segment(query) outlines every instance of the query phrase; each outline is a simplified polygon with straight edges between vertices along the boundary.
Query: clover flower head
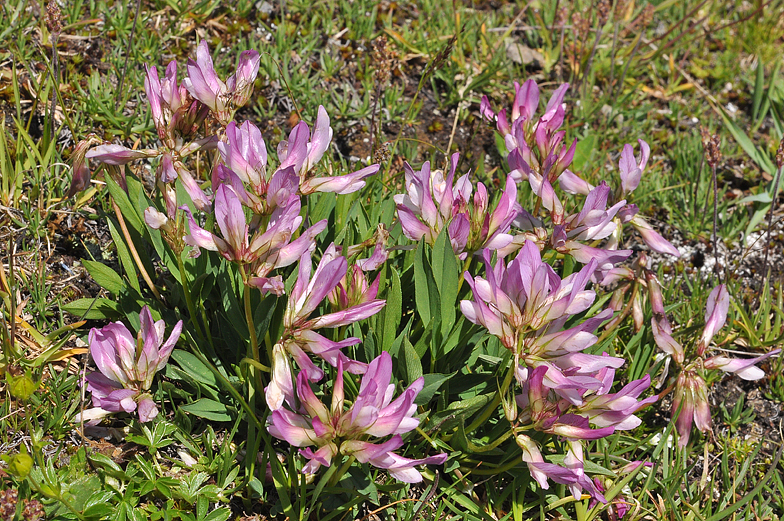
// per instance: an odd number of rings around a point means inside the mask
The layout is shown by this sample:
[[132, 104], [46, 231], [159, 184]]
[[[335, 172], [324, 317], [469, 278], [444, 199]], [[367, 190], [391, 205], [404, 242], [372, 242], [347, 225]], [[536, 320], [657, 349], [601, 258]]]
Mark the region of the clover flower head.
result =
[[[345, 407], [343, 361], [338, 362], [331, 403], [328, 407], [316, 397], [305, 374], [301, 372], [297, 377], [296, 390], [301, 406], [299, 410], [281, 408], [273, 411], [268, 429], [272, 435], [298, 447], [306, 447], [299, 452], [310, 461], [302, 468], [305, 473], [315, 473], [322, 465], [330, 466], [336, 455], [352, 456], [361, 462], [388, 470], [393, 477], [404, 482], [413, 483], [421, 481], [423, 476], [413, 467], [424, 464], [440, 464], [446, 460], [447, 454], [440, 454], [417, 460], [408, 459], [392, 452], [403, 446], [401, 435], [418, 427], [419, 420], [412, 416], [417, 412], [414, 400], [425, 384], [422, 377], [413, 382], [398, 398], [393, 400], [395, 386], [391, 383], [392, 363], [390, 355], [385, 352], [369, 363], [360, 384], [358, 393], [349, 408]], [[367, 440], [374, 438], [384, 438], [389, 436], [388, 440], [376, 443]]]
[[116, 322], [99, 329], [93, 327], [89, 336], [89, 352], [99, 371], [87, 375], [87, 388], [92, 394], [92, 400], [94, 407], [79, 414], [73, 421], [87, 420], [91, 425], [111, 414], [123, 411], [128, 413], [137, 411], [140, 421], [145, 422], [151, 421], [158, 414], [158, 410], [149, 392], [153, 376], [165, 366], [182, 330], [182, 320], [178, 321], [169, 337], [165, 340], [165, 324], [163, 320], [154, 321], [148, 307], [144, 306], [140, 313], [141, 326], [136, 339], [123, 323]]
[[299, 190], [302, 195], [307, 195], [317, 192], [325, 192], [341, 194], [349, 194], [359, 190], [366, 185], [365, 179], [377, 173], [379, 169], [379, 164], [370, 165], [352, 173], [337, 176], [313, 177], [311, 172], [314, 166], [319, 162], [330, 146], [333, 133], [328, 115], [323, 106], [319, 106], [317, 116], [312, 135], [308, 126], [305, 122], [301, 121], [292, 129], [288, 140], [281, 141], [277, 148], [278, 156], [281, 162], [280, 169], [292, 167], [300, 179]]
[[221, 235], [216, 235], [199, 227], [187, 206], [180, 207], [188, 216], [191, 232], [185, 236], [185, 243], [195, 247], [197, 256], [200, 248], [218, 252], [229, 261], [250, 265], [250, 271], [253, 275], [247, 282], [258, 287], [265, 292], [272, 292], [279, 295], [283, 293], [282, 280], [269, 278], [268, 274], [275, 268], [285, 267], [294, 263], [304, 252], [312, 250], [315, 246], [315, 238], [326, 226], [326, 220], [320, 221], [312, 226], [293, 242], [291, 238], [302, 222], [302, 218], [299, 214], [301, 206], [299, 197], [291, 195], [287, 205], [275, 208], [265, 227], [251, 231], [238, 192], [244, 197], [248, 196], [240, 184], [236, 189], [226, 184], [221, 184], [218, 188], [215, 197], [215, 220]]
[[385, 300], [376, 298], [372, 288], [357, 302], [327, 314], [310, 318], [318, 307], [333, 292], [346, 277], [348, 266], [346, 258], [339, 254], [336, 246], [332, 243], [325, 251], [316, 269], [312, 270], [311, 254], [307, 250], [300, 259], [297, 280], [288, 297], [287, 307], [284, 316], [284, 332], [279, 345], [277, 355], [273, 357], [271, 381], [266, 391], [266, 399], [270, 409], [276, 410], [282, 407], [284, 401], [292, 401], [293, 379], [289, 356], [294, 359], [303, 374], [311, 381], [319, 381], [325, 373], [310, 359], [309, 352], [337, 367], [339, 362], [348, 371], [358, 375], [365, 372], [366, 364], [349, 359], [340, 349], [359, 343], [360, 338], [350, 337], [340, 341], [333, 341], [318, 333], [316, 329], [341, 327], [367, 318], [379, 312], [385, 304]]
[[441, 170], [431, 170], [430, 162], [425, 162], [417, 173], [408, 163], [404, 164], [407, 194], [394, 195], [400, 221], [405, 235], [412, 240], [423, 240], [432, 246], [442, 229], [446, 228], [454, 251], [463, 259], [469, 254], [487, 248], [493, 250], [505, 247], [512, 242], [512, 236], [508, 234], [512, 222], [523, 208], [516, 202], [517, 192], [516, 184], [511, 178], [507, 179], [506, 187], [494, 210], [489, 210], [489, 197], [486, 187], [478, 182], [475, 193], [468, 174], [454, 180], [459, 154], [455, 152], [450, 161], [450, 170], [446, 177]]
[[229, 123], [235, 109], [240, 107], [246, 103], [252, 91], [252, 87], [259, 69], [260, 55], [255, 51], [245, 51], [241, 53], [235, 73], [224, 82], [219, 78], [215, 70], [206, 40], [202, 40], [196, 50], [196, 60], [189, 59], [187, 67], [188, 71], [188, 76], [183, 83], [192, 96], [211, 109], [216, 115], [219, 121], [225, 125]]

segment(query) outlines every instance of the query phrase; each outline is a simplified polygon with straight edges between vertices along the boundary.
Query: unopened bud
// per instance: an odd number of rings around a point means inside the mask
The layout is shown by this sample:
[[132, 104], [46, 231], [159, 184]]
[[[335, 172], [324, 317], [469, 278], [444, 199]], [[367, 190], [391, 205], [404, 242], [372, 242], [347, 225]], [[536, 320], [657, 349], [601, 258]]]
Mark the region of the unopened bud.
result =
[[518, 415], [517, 403], [512, 393], [509, 393], [512, 395], [510, 400], [506, 399], [502, 400], [503, 409], [505, 414], [506, 419], [510, 422], [514, 421]]
[[641, 293], [637, 291], [634, 295], [632, 303], [632, 315], [634, 324], [635, 332], [639, 332], [643, 328], [644, 317]]
[[169, 231], [170, 226], [168, 224], [169, 220], [167, 216], [153, 207], [148, 207], [144, 212], [144, 220], [151, 228], [156, 229], [162, 229]]

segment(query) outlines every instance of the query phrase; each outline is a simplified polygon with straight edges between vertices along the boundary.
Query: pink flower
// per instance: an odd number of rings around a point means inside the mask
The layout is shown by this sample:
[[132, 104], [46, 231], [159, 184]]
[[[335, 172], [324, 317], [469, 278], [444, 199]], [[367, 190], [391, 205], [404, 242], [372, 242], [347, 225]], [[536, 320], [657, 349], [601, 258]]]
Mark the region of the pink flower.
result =
[[621, 181], [622, 193], [625, 194], [633, 192], [639, 184], [642, 174], [645, 169], [650, 153], [650, 148], [646, 142], [641, 139], [638, 140], [641, 148], [641, 155], [639, 163], [635, 160], [633, 148], [629, 143], [624, 146], [619, 163], [619, 168]]
[[260, 57], [256, 51], [245, 51], [241, 54], [235, 74], [228, 78], [225, 83], [219, 78], [214, 68], [206, 40], [202, 40], [197, 48], [196, 61], [189, 59], [187, 67], [188, 71], [188, 76], [183, 83], [192, 96], [203, 103], [216, 113], [217, 119], [225, 125], [230, 122], [234, 110], [245, 104], [249, 98], [255, 78], [258, 72]]
[[91, 149], [84, 155], [88, 159], [94, 159], [109, 165], [123, 165], [136, 159], [155, 157], [159, 154], [157, 150], [133, 150], [121, 145], [113, 144], [106, 144]]
[[579, 272], [561, 280], [548, 264], [542, 261], [538, 247], [531, 241], [527, 241], [516, 258], [507, 265], [500, 259], [494, 267], [490, 264], [490, 253], [486, 250], [485, 255], [487, 280], [480, 277], [473, 279], [466, 272], [465, 277], [474, 292], [474, 301], [461, 301], [461, 309], [469, 320], [487, 327], [491, 334], [499, 337], [505, 347], [515, 352], [521, 351], [526, 333], [535, 332], [552, 322], [586, 310], [596, 297], [593, 291], [584, 289], [595, 266], [595, 261]]
[[505, 247], [512, 242], [512, 236], [508, 234], [512, 222], [522, 209], [516, 200], [517, 192], [516, 185], [511, 178], [507, 179], [506, 188], [493, 211], [489, 210], [489, 197], [486, 187], [478, 182], [475, 194], [467, 174], [454, 181], [459, 154], [455, 153], [451, 158], [450, 172], [445, 179], [442, 170], [431, 170], [429, 161], [424, 163], [421, 170], [416, 173], [408, 163], [404, 164], [407, 193], [394, 196], [398, 211], [398, 216], [405, 235], [410, 239], [417, 241], [423, 238], [429, 244], [433, 245], [442, 229], [447, 228], [453, 250], [463, 258], [468, 254], [487, 248], [494, 250]]
[[744, 380], [759, 380], [765, 376], [764, 371], [755, 365], [770, 357], [780, 353], [782, 349], [776, 349], [763, 355], [754, 358], [744, 359], [735, 359], [720, 355], [705, 360], [704, 365], [705, 369], [719, 369], [726, 372], [734, 373]]
[[630, 221], [632, 225], [642, 238], [645, 243], [653, 250], [659, 253], [671, 255], [675, 257], [680, 257], [680, 252], [668, 241], [662, 237], [659, 233], [654, 230], [646, 220], [638, 215], [635, 215]]
[[691, 429], [693, 423], [703, 434], [711, 429], [711, 417], [707, 394], [707, 386], [703, 378], [692, 371], [683, 371], [678, 377], [670, 413], [677, 416], [675, 423], [679, 436], [678, 446], [682, 448], [688, 444], [690, 437]]
[[[298, 413], [285, 408], [280, 408], [272, 412], [269, 433], [298, 447], [307, 447], [299, 453], [310, 460], [303, 468], [304, 473], [315, 473], [322, 465], [330, 466], [334, 457], [340, 454], [354, 457], [361, 462], [389, 470], [392, 476], [404, 482], [414, 483], [422, 480], [422, 476], [414, 467], [418, 465], [431, 463], [440, 464], [446, 460], [447, 454], [440, 454], [417, 460], [408, 459], [391, 452], [401, 447], [403, 443], [400, 435], [415, 429], [420, 421], [412, 416], [417, 412], [414, 400], [425, 384], [420, 376], [398, 399], [392, 400], [395, 387], [391, 382], [392, 364], [390, 355], [385, 352], [369, 364], [360, 384], [358, 393], [349, 408], [345, 409], [343, 361], [338, 360], [336, 380], [334, 384], [331, 404], [328, 408], [314, 395], [304, 371], [297, 376], [296, 390], [301, 406]], [[366, 440], [370, 437], [382, 438], [392, 436], [386, 441], [377, 444]], [[318, 447], [315, 451], [309, 447]]]
[[685, 355], [683, 347], [672, 337], [672, 327], [666, 315], [660, 286], [657, 277], [651, 272], [646, 270], [645, 275], [648, 288], [651, 306], [653, 313], [651, 320], [652, 330], [655, 342], [660, 349], [671, 356], [679, 365], [684, 363]]
[[[177, 64], [174, 60], [168, 64], [163, 80], [160, 79], [156, 67], [146, 66], [145, 87], [153, 119], [159, 138], [164, 142], [174, 146], [175, 142], [174, 130], [178, 129], [182, 136], [190, 136], [201, 121], [193, 120], [194, 116], [203, 120], [202, 115], [206, 118], [206, 113], [201, 110], [201, 103], [190, 98], [187, 90], [183, 84], [177, 85]], [[194, 112], [189, 114], [190, 103], [195, 103]]]
[[331, 177], [313, 177], [310, 173], [313, 168], [321, 159], [328, 149], [332, 139], [333, 131], [330, 125], [330, 120], [323, 106], [319, 106], [317, 118], [311, 136], [309, 128], [305, 122], [299, 122], [290, 133], [289, 139], [280, 142], [277, 149], [278, 155], [281, 162], [280, 169], [292, 167], [300, 179], [299, 188], [301, 195], [307, 195], [317, 192], [326, 192], [342, 194], [347, 194], [355, 192], [365, 186], [365, 178], [378, 173], [379, 165], [374, 164], [349, 174]]
[[141, 326], [136, 339], [121, 321], [112, 323], [100, 329], [92, 328], [89, 337], [89, 351], [99, 371], [87, 375], [88, 389], [91, 393], [94, 407], [77, 416], [74, 421], [89, 420], [90, 424], [95, 424], [102, 418], [113, 413], [137, 411], [141, 422], [151, 421], [159, 413], [148, 391], [152, 383], [153, 376], [165, 366], [182, 330], [182, 320], [178, 321], [168, 339], [164, 341], [165, 335], [165, 325], [163, 320], [154, 322], [149, 308], [145, 305], [140, 314]]
[[256, 187], [253, 192], [260, 196], [266, 195], [267, 181], [266, 173], [267, 157], [266, 145], [259, 129], [249, 121], [245, 121], [239, 128], [234, 121], [229, 124], [226, 129], [226, 142], [220, 141], [217, 146], [226, 167], [238, 175], [242, 181]]
[[338, 284], [327, 296], [334, 309], [338, 310], [342, 309], [346, 309], [352, 306], [372, 301], [376, 298], [378, 292], [380, 280], [380, 275], [376, 277], [372, 284], [368, 284], [368, 279], [358, 263], [348, 268], [347, 272]]
[[336, 368], [340, 362], [346, 370], [356, 374], [365, 373], [365, 364], [348, 359], [340, 350], [345, 347], [360, 343], [360, 338], [350, 337], [340, 341], [331, 341], [314, 330], [322, 328], [334, 328], [344, 326], [367, 318], [379, 312], [385, 304], [385, 300], [373, 298], [366, 299], [354, 305], [323, 315], [311, 318], [311, 316], [330, 293], [334, 291], [347, 272], [347, 260], [338, 254], [335, 245], [331, 244], [324, 253], [315, 271], [311, 274], [312, 266], [310, 253], [305, 251], [300, 260], [297, 280], [290, 293], [284, 317], [284, 332], [280, 342], [281, 354], [273, 359], [273, 375], [266, 394], [268, 406], [273, 410], [279, 409], [290, 394], [286, 390], [290, 383], [280, 379], [290, 378], [291, 371], [278, 364], [289, 364], [285, 351], [294, 359], [304, 375], [311, 381], [317, 381], [323, 377], [323, 371], [314, 364], [307, 353], [315, 354]]
[[326, 227], [326, 220], [320, 221], [304, 232], [298, 239], [291, 241], [291, 237], [301, 224], [299, 196], [292, 195], [287, 205], [276, 209], [269, 218], [266, 228], [255, 230], [251, 236], [240, 199], [234, 189], [222, 183], [218, 188], [215, 198], [215, 220], [221, 235], [216, 235], [203, 229], [197, 225], [187, 206], [180, 207], [188, 214], [190, 226], [190, 234], [185, 237], [185, 244], [218, 252], [229, 261], [250, 265], [250, 271], [254, 276], [247, 281], [265, 291], [271, 291], [277, 294], [282, 294], [282, 284], [273, 282], [266, 277], [273, 269], [291, 265], [305, 252], [315, 247], [314, 237]]
[[[640, 394], [650, 386], [650, 375], [646, 375], [644, 378], [630, 382], [617, 393], [607, 394], [608, 389], [604, 388], [597, 392], [595, 396], [588, 397], [578, 409], [581, 414], [587, 415], [593, 425], [604, 427], [612, 426], [617, 430], [629, 430], [635, 428], [641, 424], [641, 420], [633, 415], [639, 410], [657, 401], [659, 395], [654, 395], [638, 401]], [[609, 375], [609, 382], [612, 383], [614, 370], [608, 367], [606, 370]]]
[[71, 156], [72, 166], [72, 180], [71, 185], [67, 194], [69, 198], [86, 189], [89, 185], [91, 178], [88, 159], [85, 157], [91, 146], [102, 141], [94, 134], [92, 134], [77, 144]]
[[724, 326], [729, 308], [729, 294], [725, 285], [721, 283], [712, 290], [707, 300], [705, 318], [705, 326], [697, 346], [698, 353], [702, 355], [710, 343], [714, 335]]

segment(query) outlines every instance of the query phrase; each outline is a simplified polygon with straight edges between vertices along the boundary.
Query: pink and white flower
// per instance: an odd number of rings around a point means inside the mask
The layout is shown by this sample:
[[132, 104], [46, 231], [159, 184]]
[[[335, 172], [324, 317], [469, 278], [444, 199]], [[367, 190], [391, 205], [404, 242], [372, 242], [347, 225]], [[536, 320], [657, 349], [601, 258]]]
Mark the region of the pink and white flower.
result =
[[163, 320], [154, 321], [148, 307], [144, 305], [140, 314], [141, 326], [136, 339], [123, 323], [116, 322], [99, 329], [93, 328], [89, 335], [89, 352], [99, 371], [87, 375], [87, 390], [91, 392], [94, 407], [77, 415], [74, 421], [88, 420], [90, 424], [97, 424], [100, 419], [117, 412], [137, 412], [141, 422], [149, 422], [157, 416], [158, 410], [149, 392], [154, 374], [164, 367], [180, 335], [183, 324], [181, 320], [176, 323], [169, 337], [165, 340], [165, 324]]
[[[412, 416], [417, 412], [413, 401], [424, 386], [424, 378], [416, 379], [397, 399], [393, 400], [395, 386], [391, 383], [392, 363], [390, 355], [384, 352], [370, 363], [360, 383], [358, 394], [349, 408], [345, 408], [343, 360], [338, 360], [336, 377], [330, 406], [325, 405], [316, 397], [304, 372], [298, 374], [296, 384], [296, 390], [301, 406], [297, 411], [281, 408], [273, 410], [268, 431], [274, 436], [298, 447], [306, 447], [299, 452], [310, 461], [302, 468], [305, 473], [315, 473], [322, 465], [329, 466], [337, 455], [351, 456], [364, 463], [388, 470], [393, 477], [404, 482], [413, 483], [421, 481], [423, 476], [413, 467], [424, 464], [441, 464], [447, 459], [446, 453], [415, 460], [406, 458], [392, 452], [403, 445], [401, 435], [418, 427], [419, 420]], [[384, 438], [388, 436], [392, 437], [380, 443], [367, 441], [371, 438]]]

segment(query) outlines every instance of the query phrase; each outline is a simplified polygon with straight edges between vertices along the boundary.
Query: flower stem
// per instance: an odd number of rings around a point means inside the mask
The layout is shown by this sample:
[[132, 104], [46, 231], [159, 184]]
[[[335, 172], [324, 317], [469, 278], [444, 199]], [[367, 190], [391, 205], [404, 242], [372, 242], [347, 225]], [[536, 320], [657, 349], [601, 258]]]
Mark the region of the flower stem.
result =
[[493, 399], [488, 405], [482, 414], [477, 418], [465, 429], [465, 433], [467, 434], [472, 432], [482, 424], [494, 413], [498, 406], [501, 402], [501, 395], [500, 390], [498, 392], [497, 390]]
[[175, 254], [177, 259], [178, 267], [180, 274], [180, 281], [188, 310], [192, 323], [200, 340], [204, 341], [205, 337], [200, 325], [193, 300], [190, 291], [185, 268], [181, 255], [181, 253]]
[[490, 443], [486, 445], [476, 445], [469, 440], [467, 440], [467, 445], [470, 450], [475, 453], [481, 453], [490, 451], [494, 449], [512, 435], [514, 431], [510, 430], [505, 432], [502, 436]]
[[514, 468], [522, 463], [522, 459], [519, 457], [514, 457], [511, 461], [499, 466], [487, 469], [480, 469], [461, 467], [461, 471], [477, 475], [490, 475], [492, 476], [499, 475]]
[[469, 271], [470, 266], [473, 259], [472, 253], [469, 252], [468, 254], [462, 270], [459, 274], [458, 286], [457, 290], [458, 296], [460, 291], [465, 280], [464, 274]]
[[506, 392], [509, 387], [514, 371], [514, 366], [509, 368], [509, 369], [505, 377], [504, 382], [501, 387], [497, 390], [493, 399], [481, 415], [477, 418], [465, 429], [465, 433], [468, 434], [472, 432], [487, 420], [495, 411], [502, 400], [502, 392]]
[[586, 504], [581, 500], [575, 502], [575, 510], [577, 521], [586, 521]]
[[631, 312], [634, 300], [639, 290], [639, 283], [635, 282], [633, 287], [631, 296], [628, 302], [624, 308], [620, 316], [613, 320], [612, 326], [604, 330], [595, 345], [601, 345], [603, 341], [607, 339], [612, 332], [620, 325]]
[[328, 487], [332, 487], [336, 485], [345, 474], [353, 463], [356, 458], [352, 455], [346, 460], [340, 468], [330, 479], [327, 485]]
[[258, 340], [257, 336], [251, 308], [251, 287], [247, 283], [247, 277], [245, 269], [243, 265], [240, 265], [240, 271], [244, 285], [244, 306], [245, 316], [248, 327], [250, 339], [250, 357], [256, 361], [260, 361]]

